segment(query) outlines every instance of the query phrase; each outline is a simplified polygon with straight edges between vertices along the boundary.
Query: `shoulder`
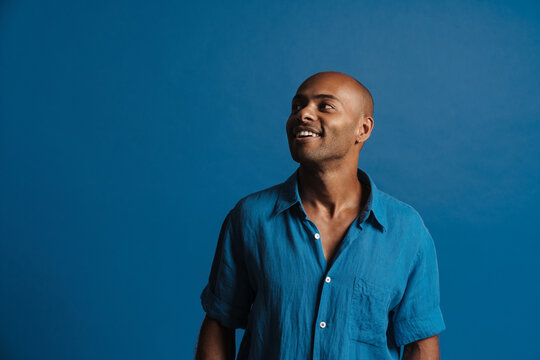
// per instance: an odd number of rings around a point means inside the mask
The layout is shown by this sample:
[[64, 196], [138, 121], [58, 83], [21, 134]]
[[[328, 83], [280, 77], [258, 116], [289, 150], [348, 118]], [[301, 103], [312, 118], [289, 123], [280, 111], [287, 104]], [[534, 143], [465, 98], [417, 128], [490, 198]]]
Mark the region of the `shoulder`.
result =
[[273, 212], [280, 190], [282, 184], [277, 184], [246, 195], [237, 201], [230, 213], [232, 218], [243, 225], [253, 225], [256, 223], [269, 218]]
[[382, 207], [386, 213], [386, 216], [388, 227], [394, 231], [396, 235], [408, 241], [410, 246], [412, 242], [416, 242], [416, 246], [422, 246], [421, 242], [428, 240], [431, 238], [429, 231], [419, 211], [412, 205], [396, 198], [383, 191], [379, 191], [380, 197], [380, 202]]
[[418, 210], [414, 206], [399, 199], [385, 192], [379, 191], [381, 201], [387, 213], [387, 215], [391, 220], [393, 222], [397, 222], [405, 224], [409, 224], [411, 226], [424, 226], [423, 220]]

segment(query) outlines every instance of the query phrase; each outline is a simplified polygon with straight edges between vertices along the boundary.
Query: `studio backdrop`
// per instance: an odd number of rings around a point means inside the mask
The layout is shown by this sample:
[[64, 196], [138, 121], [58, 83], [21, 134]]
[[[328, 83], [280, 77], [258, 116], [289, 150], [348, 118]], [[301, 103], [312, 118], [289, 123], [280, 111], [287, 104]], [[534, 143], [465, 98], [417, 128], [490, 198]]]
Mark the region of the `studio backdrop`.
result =
[[447, 329], [439, 335], [442, 359], [540, 359], [536, 327], [539, 320], [538, 224], [540, 136], [540, 5], [534, 1], [395, 1], [287, 2], [55, 1], [6, 0], [0, 3], [0, 358], [8, 360], [51, 359], [192, 359], [204, 314], [199, 297], [207, 282], [221, 224], [227, 213], [241, 197], [285, 181], [298, 165], [290, 157], [285, 131], [291, 100], [301, 80], [321, 70], [341, 71], [355, 77], [371, 90], [375, 104], [373, 132], [361, 152], [358, 166], [370, 174], [380, 189], [413, 206], [421, 214], [434, 239], [439, 263], [441, 307]]

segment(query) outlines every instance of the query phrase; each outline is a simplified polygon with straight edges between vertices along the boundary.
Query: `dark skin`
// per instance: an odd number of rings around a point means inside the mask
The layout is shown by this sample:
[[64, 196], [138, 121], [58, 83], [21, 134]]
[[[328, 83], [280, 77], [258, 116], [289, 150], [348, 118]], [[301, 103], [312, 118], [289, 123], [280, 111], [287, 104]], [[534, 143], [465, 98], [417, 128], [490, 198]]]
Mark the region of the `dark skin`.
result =
[[419, 340], [406, 345], [405, 344], [403, 358], [405, 360], [439, 360], [440, 358], [438, 335], [435, 335], [430, 337]]
[[[299, 163], [299, 191], [302, 203], [308, 217], [316, 226], [321, 235], [320, 241], [327, 264], [330, 266], [347, 230], [365, 206], [369, 193], [363, 188], [357, 177], [359, 154], [365, 142], [370, 136], [374, 125], [373, 116], [373, 102], [368, 90], [353, 78], [343, 73], [328, 71], [318, 73], [308, 78], [301, 84], [292, 100], [291, 113], [286, 124], [286, 131], [290, 150], [293, 160]], [[235, 349], [235, 337], [234, 330], [223, 327], [217, 321], [206, 316], [201, 329], [196, 359], [234, 359]], [[438, 335], [405, 345], [404, 360], [434, 360], [439, 359]], [[313, 133], [297, 133], [299, 129]], [[301, 137], [308, 134], [312, 136]]]
[[[366, 92], [355, 80], [344, 74], [332, 72], [322, 72], [308, 78], [299, 88], [292, 102], [292, 110], [286, 125], [289, 146], [293, 159], [300, 163], [299, 174], [299, 191], [303, 206], [309, 219], [314, 222], [320, 232], [323, 251], [328, 264], [332, 263], [336, 251], [350, 225], [361, 211], [367, 200], [357, 176], [357, 168], [360, 149], [369, 137], [373, 126], [372, 110], [367, 107]], [[298, 126], [308, 127], [319, 133], [319, 137], [301, 138], [295, 135], [295, 131]]]
[[200, 332], [195, 358], [197, 360], [234, 360], [236, 351], [235, 333], [235, 329], [228, 328], [222, 325], [216, 320], [206, 315], [203, 321]]

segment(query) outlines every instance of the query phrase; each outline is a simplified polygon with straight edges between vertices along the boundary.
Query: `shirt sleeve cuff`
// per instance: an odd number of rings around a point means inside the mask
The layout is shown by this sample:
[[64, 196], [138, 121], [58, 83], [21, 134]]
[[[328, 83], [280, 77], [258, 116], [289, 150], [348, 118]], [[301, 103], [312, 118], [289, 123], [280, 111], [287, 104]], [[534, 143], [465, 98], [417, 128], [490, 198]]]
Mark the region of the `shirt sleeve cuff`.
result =
[[438, 307], [430, 313], [424, 316], [404, 320], [394, 323], [394, 337], [396, 345], [400, 346], [438, 334], [446, 329], [445, 323], [442, 314], [440, 307]]
[[235, 329], [238, 328], [246, 329], [248, 316], [225, 302], [220, 299], [212, 292], [208, 286], [206, 286], [200, 296], [202, 307], [209, 317], [217, 320], [222, 325], [226, 327]]

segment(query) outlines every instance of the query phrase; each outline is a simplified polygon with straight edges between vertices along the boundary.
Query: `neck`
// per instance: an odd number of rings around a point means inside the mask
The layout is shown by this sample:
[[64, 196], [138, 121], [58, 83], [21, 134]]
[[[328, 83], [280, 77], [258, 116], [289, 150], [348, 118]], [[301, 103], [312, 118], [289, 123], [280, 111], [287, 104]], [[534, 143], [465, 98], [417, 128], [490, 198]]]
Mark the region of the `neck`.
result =
[[301, 164], [298, 175], [299, 187], [299, 192], [303, 205], [316, 209], [316, 211], [325, 213], [331, 218], [339, 214], [344, 210], [348, 210], [352, 209], [361, 210], [362, 186], [358, 178], [357, 167], [348, 165], [329, 168], [324, 168], [317, 166], [312, 166]]

